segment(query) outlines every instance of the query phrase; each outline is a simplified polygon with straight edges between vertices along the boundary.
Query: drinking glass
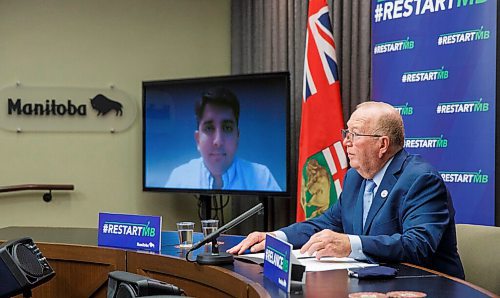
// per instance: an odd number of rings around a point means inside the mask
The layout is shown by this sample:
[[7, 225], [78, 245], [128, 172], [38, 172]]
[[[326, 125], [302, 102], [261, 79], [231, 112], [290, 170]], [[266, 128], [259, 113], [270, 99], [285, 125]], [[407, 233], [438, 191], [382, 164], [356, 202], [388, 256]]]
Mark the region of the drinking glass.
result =
[[192, 246], [193, 244], [193, 237], [194, 225], [196, 225], [192, 222], [179, 222], [177, 223], [177, 227], [179, 238], [179, 247], [184, 248], [188, 248]]
[[202, 228], [203, 236], [206, 237], [210, 234], [214, 232], [218, 229], [218, 226], [219, 220], [213, 219], [210, 219], [206, 220], [201, 220], [201, 224]]

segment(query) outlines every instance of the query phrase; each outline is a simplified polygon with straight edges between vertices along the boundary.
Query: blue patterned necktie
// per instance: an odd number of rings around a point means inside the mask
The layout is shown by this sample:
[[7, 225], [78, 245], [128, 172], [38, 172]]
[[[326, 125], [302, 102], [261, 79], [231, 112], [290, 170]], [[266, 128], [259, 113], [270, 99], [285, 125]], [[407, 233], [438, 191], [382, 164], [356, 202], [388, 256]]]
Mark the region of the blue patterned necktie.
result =
[[365, 222], [371, 206], [373, 200], [374, 194], [373, 192], [376, 185], [374, 181], [368, 178], [365, 182], [365, 189], [363, 199], [363, 227], [364, 229]]

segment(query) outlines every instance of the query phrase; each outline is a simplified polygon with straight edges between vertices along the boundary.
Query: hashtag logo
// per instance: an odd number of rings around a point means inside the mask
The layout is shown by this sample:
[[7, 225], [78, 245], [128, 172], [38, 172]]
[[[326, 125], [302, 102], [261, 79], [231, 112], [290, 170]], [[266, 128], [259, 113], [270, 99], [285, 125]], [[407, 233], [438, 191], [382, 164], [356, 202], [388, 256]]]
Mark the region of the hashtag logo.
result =
[[439, 36], [438, 41], [438, 45], [442, 45], [443, 38], [441, 37], [443, 36]]
[[105, 235], [108, 231], [108, 224], [104, 224], [103, 227], [103, 232]]
[[406, 74], [403, 74], [402, 77], [402, 82], [405, 83], [407, 79], [406, 76]]
[[375, 11], [375, 22], [379, 22], [381, 20], [383, 13], [383, 8], [382, 4], [377, 4]]
[[437, 114], [440, 114], [442, 110], [442, 107], [439, 103], [436, 109]]

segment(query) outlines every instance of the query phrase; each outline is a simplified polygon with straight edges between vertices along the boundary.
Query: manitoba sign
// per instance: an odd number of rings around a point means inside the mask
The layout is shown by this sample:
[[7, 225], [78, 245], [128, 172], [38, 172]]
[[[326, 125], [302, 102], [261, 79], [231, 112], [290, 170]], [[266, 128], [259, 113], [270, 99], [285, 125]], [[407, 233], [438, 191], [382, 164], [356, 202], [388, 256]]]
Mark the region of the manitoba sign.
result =
[[104, 89], [63, 87], [36, 87], [14, 86], [0, 89], [0, 127], [6, 130], [18, 132], [29, 131], [60, 132], [119, 132], [128, 129], [135, 120], [137, 113], [137, 104], [129, 98], [126, 93], [115, 88]]

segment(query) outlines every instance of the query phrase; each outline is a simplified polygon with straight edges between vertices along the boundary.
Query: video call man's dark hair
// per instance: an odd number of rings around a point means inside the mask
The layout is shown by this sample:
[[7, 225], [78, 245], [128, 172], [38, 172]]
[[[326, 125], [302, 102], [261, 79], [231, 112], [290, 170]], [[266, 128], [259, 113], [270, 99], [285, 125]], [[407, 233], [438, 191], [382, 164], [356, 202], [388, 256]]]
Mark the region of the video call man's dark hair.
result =
[[198, 101], [195, 106], [195, 110], [198, 126], [200, 122], [207, 104], [218, 107], [226, 107], [231, 109], [234, 115], [236, 122], [236, 126], [239, 122], [240, 104], [236, 96], [233, 92], [226, 88], [222, 87], [217, 87], [206, 90], [202, 95], [201, 100]]

